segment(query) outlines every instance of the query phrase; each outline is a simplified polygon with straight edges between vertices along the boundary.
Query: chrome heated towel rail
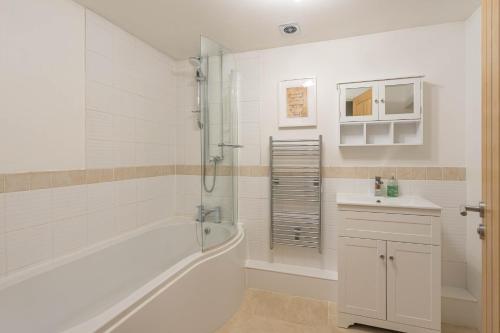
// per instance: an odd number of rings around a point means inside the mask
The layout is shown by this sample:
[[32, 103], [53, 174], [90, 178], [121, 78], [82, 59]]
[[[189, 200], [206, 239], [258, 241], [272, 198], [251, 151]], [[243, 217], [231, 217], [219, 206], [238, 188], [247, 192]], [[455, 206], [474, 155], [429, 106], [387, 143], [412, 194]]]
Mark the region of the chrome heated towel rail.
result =
[[271, 231], [270, 244], [271, 250], [276, 244], [301, 247], [316, 248], [321, 254], [322, 236], [321, 196], [322, 178], [321, 172], [322, 156], [322, 135], [318, 139], [288, 140], [280, 140], [270, 137], [271, 197]]

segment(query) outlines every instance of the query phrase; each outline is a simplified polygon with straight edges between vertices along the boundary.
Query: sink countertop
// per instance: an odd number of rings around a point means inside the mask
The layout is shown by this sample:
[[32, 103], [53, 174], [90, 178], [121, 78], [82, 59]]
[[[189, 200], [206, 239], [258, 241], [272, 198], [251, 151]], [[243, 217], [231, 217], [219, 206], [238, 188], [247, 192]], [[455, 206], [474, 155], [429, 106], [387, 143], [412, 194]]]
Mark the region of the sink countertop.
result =
[[402, 208], [421, 209], [426, 209], [441, 210], [441, 207], [422, 197], [416, 196], [405, 195], [393, 198], [391, 197], [377, 197], [372, 194], [352, 193], [337, 193], [336, 200], [338, 205], [364, 206], [377, 207]]

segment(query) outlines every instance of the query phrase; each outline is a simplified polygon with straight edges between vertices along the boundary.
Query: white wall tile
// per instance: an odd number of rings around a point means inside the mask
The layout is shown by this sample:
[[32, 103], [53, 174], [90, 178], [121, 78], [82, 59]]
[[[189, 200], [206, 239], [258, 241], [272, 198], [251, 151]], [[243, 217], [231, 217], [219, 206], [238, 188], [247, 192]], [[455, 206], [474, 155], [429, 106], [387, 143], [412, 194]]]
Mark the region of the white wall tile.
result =
[[86, 48], [109, 58], [113, 57], [112, 56], [112, 31], [111, 24], [107, 21], [89, 10], [86, 10]]
[[109, 168], [114, 166], [113, 149], [113, 142], [104, 140], [95, 140], [87, 139], [86, 156], [86, 165], [88, 169], [97, 168]]
[[6, 234], [7, 266], [7, 270], [10, 272], [51, 258], [52, 250], [52, 242], [51, 225], [43, 225], [38, 227], [28, 228]]
[[107, 113], [89, 110], [87, 110], [86, 115], [86, 135], [88, 139], [103, 140], [111, 140], [113, 137], [113, 116]]
[[91, 184], [87, 185], [88, 201], [88, 212], [93, 212], [103, 210], [108, 210], [113, 208], [115, 202], [114, 197], [114, 186], [113, 182], [104, 182], [106, 183]]
[[459, 262], [465, 262], [466, 260], [465, 254], [466, 232], [466, 217], [461, 216], [458, 208], [452, 209], [447, 208], [442, 210], [441, 220], [442, 230], [442, 259]]
[[132, 230], [137, 227], [138, 223], [137, 222], [137, 204], [133, 203], [135, 204], [121, 205], [116, 207], [114, 211], [114, 221], [115, 227], [117, 232], [121, 233]]
[[112, 113], [119, 116], [131, 118], [135, 118], [138, 111], [137, 109], [138, 105], [136, 100], [140, 97], [129, 92], [114, 88], [112, 92]]
[[54, 224], [53, 229], [54, 255], [57, 256], [64, 255], [84, 247], [87, 242], [87, 216], [83, 215], [60, 220]]
[[86, 51], [86, 76], [87, 80], [93, 81], [108, 85], [112, 85], [113, 81], [112, 61], [104, 56], [99, 54], [92, 51]]
[[124, 167], [138, 165], [142, 164], [137, 163], [136, 154], [136, 144], [133, 142], [114, 142], [113, 146], [114, 164], [115, 167]]
[[109, 86], [95, 81], [87, 80], [86, 85], [86, 108], [102, 112], [111, 113], [113, 112], [113, 94], [114, 89]]
[[6, 228], [5, 225], [5, 194], [0, 194], [0, 235], [4, 233]]
[[113, 139], [116, 141], [135, 142], [135, 120], [132, 118], [117, 116], [113, 117]]
[[269, 198], [270, 194], [270, 179], [266, 177], [239, 177], [239, 185], [238, 187], [239, 197], [244, 198]]
[[131, 180], [127, 180], [114, 182], [115, 193], [114, 193], [116, 205], [124, 205], [133, 203], [137, 202], [137, 180], [133, 179]]
[[87, 218], [88, 234], [88, 243], [91, 244], [97, 243], [111, 238], [115, 235], [114, 214], [114, 209], [112, 208], [96, 211], [88, 214]]
[[243, 122], [241, 125], [241, 143], [244, 145], [260, 145], [260, 125], [257, 123], [251, 123]]
[[261, 156], [260, 145], [245, 145], [239, 152], [239, 160], [241, 165], [260, 165], [261, 163]]
[[77, 186], [58, 188], [53, 188], [53, 219], [56, 220], [69, 218], [86, 214], [87, 210], [87, 185], [80, 185], [82, 186]]
[[259, 122], [260, 120], [260, 106], [259, 101], [241, 101], [239, 104], [239, 108], [240, 120], [242, 123], [249, 122]]
[[8, 232], [32, 226], [50, 223], [52, 216], [52, 197], [51, 190], [39, 190], [33, 191], [7, 193], [5, 196], [5, 217], [6, 231]]
[[2, 234], [0, 234], [0, 277], [6, 273], [7, 269], [6, 247], [5, 240], [5, 236]]

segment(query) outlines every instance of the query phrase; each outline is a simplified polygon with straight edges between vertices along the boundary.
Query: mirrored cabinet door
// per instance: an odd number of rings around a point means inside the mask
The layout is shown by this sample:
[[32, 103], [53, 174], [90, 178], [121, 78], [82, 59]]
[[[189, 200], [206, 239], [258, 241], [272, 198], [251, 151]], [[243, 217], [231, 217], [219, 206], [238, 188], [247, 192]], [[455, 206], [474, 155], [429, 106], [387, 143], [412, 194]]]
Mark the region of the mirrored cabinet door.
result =
[[421, 118], [421, 79], [418, 78], [414, 79], [386, 80], [379, 87], [379, 120], [394, 120], [417, 119]]
[[378, 106], [379, 102], [378, 97], [378, 86], [374, 83], [358, 83], [354, 84], [347, 84], [340, 87], [340, 122], [365, 121], [378, 120]]

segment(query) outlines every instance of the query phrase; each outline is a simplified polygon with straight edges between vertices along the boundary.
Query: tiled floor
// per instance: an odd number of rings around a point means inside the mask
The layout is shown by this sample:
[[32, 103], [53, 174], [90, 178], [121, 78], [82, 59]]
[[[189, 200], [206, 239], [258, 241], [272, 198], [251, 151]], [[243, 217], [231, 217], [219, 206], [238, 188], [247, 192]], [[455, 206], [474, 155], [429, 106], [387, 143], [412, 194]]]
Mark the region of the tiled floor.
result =
[[[336, 307], [335, 303], [299, 297], [259, 290], [249, 289], [246, 293], [245, 298], [238, 312], [220, 329], [215, 333], [338, 333], [386, 333], [390, 331], [357, 325], [346, 330], [336, 327]], [[476, 333], [475, 330], [444, 324], [442, 333]]]

